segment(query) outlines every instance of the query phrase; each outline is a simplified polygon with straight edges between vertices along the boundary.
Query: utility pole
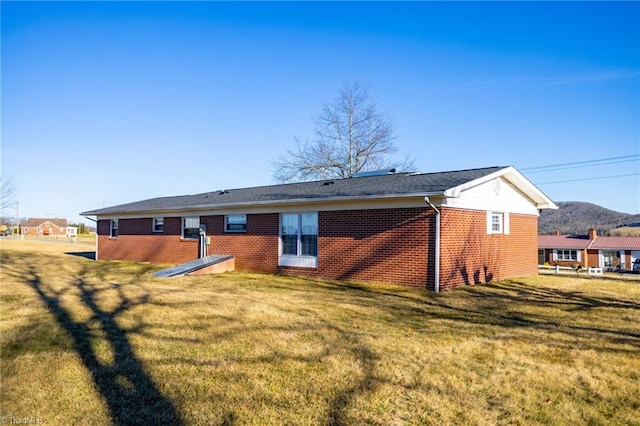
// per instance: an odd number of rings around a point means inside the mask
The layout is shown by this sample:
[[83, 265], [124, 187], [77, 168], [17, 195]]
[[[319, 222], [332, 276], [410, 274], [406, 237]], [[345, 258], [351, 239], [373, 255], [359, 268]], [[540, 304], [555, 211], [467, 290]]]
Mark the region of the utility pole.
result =
[[16, 201], [16, 236], [17, 238], [20, 233], [19, 214], [19, 201]]

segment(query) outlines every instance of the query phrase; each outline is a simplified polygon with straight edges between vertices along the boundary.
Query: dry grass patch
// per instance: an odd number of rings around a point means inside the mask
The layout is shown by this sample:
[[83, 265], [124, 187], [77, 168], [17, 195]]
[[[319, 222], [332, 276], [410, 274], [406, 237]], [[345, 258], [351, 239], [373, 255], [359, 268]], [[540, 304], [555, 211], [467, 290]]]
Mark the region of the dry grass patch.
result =
[[2, 351], [1, 416], [42, 418], [46, 423], [203, 424], [583, 424], [638, 424], [640, 382], [640, 284], [546, 276], [464, 288], [440, 294], [413, 289], [242, 273], [169, 279], [151, 277], [152, 266], [117, 262], [97, 262], [69, 254], [69, 247], [15, 241], [3, 242], [0, 323]]

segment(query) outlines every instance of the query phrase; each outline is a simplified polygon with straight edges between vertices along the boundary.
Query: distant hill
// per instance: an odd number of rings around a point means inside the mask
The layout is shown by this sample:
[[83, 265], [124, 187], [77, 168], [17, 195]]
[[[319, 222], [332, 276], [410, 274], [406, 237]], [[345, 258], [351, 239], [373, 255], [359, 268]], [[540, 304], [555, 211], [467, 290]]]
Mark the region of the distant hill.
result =
[[636, 234], [635, 229], [640, 230], [640, 214], [635, 215], [617, 212], [591, 203], [568, 201], [566, 202], [557, 202], [559, 210], [543, 210], [539, 218], [539, 234], [544, 235], [553, 234], [557, 229], [561, 234], [574, 235], [583, 235], [588, 233], [589, 228], [596, 228], [599, 235], [618, 235], [615, 228], [619, 228], [623, 235], [631, 235]]

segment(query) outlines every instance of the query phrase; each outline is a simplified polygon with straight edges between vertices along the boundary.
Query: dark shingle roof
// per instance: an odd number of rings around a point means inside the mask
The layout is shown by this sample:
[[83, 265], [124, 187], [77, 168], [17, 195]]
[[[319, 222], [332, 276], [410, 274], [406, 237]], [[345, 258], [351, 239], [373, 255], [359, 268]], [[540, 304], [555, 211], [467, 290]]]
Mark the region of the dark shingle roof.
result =
[[320, 201], [324, 199], [349, 199], [397, 196], [416, 194], [431, 195], [443, 194], [446, 190], [499, 171], [505, 167], [484, 168], [434, 173], [403, 173], [329, 180], [234, 189], [190, 195], [154, 198], [85, 212], [81, 215], [94, 215], [203, 208], [215, 208], [238, 205], [265, 204], [278, 204], [296, 201]]

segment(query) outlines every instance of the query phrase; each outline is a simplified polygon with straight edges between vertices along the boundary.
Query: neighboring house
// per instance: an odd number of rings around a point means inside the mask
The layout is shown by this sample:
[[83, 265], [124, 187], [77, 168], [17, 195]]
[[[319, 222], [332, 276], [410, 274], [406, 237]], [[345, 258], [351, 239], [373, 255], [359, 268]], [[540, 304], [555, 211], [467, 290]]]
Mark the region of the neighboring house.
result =
[[157, 198], [85, 212], [81, 215], [97, 217], [97, 259], [140, 261], [158, 263], [182, 263], [198, 258], [201, 228], [207, 233], [208, 254], [234, 255], [236, 268], [249, 271], [400, 284], [439, 290], [463, 285], [537, 274], [537, 232], [539, 209], [557, 208], [553, 202], [512, 166], [434, 173], [388, 173], [350, 178], [217, 191], [194, 195]]
[[632, 270], [634, 262], [640, 258], [640, 237], [618, 237], [598, 236], [595, 229], [590, 229], [588, 235], [573, 236], [563, 235], [542, 235], [538, 236], [539, 264], [545, 264], [565, 266], [574, 266], [579, 265], [583, 268], [598, 267], [610, 270]]
[[41, 236], [67, 236], [67, 219], [49, 218], [31, 218], [21, 224], [22, 235]]

